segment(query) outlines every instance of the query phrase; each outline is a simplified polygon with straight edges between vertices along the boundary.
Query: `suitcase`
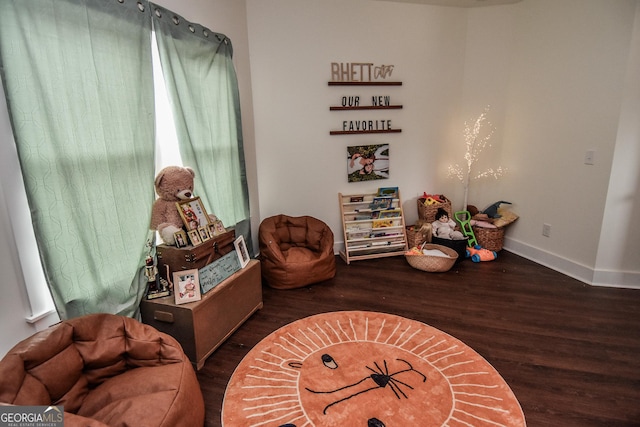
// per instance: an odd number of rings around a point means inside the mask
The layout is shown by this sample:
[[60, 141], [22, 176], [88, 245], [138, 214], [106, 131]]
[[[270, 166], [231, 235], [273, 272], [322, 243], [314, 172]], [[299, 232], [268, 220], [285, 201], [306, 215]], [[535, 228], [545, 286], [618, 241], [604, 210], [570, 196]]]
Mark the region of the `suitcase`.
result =
[[[230, 252], [236, 249], [233, 244], [235, 237], [235, 229], [229, 229], [228, 231], [212, 238], [197, 246], [188, 246], [179, 248], [163, 244], [157, 246], [158, 269], [161, 277], [170, 281], [174, 272], [193, 269], [200, 269]], [[167, 278], [167, 270], [170, 274]]]

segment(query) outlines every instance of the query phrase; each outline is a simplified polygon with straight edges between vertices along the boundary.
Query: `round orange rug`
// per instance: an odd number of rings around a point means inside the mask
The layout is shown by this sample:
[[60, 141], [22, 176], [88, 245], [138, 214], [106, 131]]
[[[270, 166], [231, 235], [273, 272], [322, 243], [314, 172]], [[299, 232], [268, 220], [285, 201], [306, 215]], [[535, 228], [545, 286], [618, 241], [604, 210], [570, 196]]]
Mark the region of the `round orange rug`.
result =
[[236, 369], [226, 389], [222, 411], [223, 427], [310, 427], [335, 426], [356, 427], [471, 426], [526, 426], [522, 409], [510, 388], [494, 368], [476, 352], [454, 337], [420, 322], [393, 315], [374, 312], [347, 311], [320, 314], [302, 319], [282, 327], [265, 338], [249, 352]]

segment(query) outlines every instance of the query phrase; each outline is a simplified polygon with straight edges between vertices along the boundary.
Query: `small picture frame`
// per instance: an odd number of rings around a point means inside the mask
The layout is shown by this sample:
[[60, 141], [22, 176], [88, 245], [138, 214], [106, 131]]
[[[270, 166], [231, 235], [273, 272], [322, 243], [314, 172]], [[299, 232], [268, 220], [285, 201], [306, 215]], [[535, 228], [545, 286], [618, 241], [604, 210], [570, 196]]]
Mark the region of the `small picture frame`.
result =
[[226, 233], [226, 230], [221, 220], [217, 220], [212, 223], [209, 226], [212, 236], [217, 236]]
[[199, 235], [201, 242], [204, 242], [210, 239], [212, 237], [209, 235], [208, 224], [207, 226], [199, 227], [198, 230]]
[[174, 233], [174, 239], [176, 247], [179, 248], [188, 246], [188, 239], [186, 233], [182, 230], [180, 230]]
[[192, 245], [195, 246], [202, 244], [202, 240], [201, 240], [199, 232], [197, 229], [192, 229], [194, 230], [189, 230], [187, 233], [191, 242]]
[[189, 270], [185, 270], [173, 273], [175, 304], [182, 304], [201, 300], [201, 295], [198, 272], [197, 268]]
[[243, 269], [249, 262], [250, 258], [244, 238], [241, 234], [234, 242], [235, 249], [241, 266]]
[[201, 227], [209, 226], [209, 217], [199, 197], [194, 198], [176, 202], [177, 208], [185, 226], [188, 231], [192, 230], [196, 230]]
[[364, 196], [351, 196], [350, 198], [350, 202], [353, 203], [363, 202], [364, 200]]

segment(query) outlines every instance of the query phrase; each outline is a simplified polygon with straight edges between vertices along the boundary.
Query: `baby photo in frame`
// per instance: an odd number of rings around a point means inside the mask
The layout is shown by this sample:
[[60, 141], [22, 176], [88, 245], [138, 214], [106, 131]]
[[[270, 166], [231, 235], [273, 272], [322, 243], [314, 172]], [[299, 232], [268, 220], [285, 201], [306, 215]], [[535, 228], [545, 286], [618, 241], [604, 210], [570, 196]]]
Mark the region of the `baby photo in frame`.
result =
[[204, 227], [209, 225], [209, 217], [199, 197], [196, 197], [191, 199], [175, 202], [180, 215], [187, 230], [196, 230], [200, 227]]
[[238, 256], [238, 259], [242, 268], [243, 268], [249, 263], [250, 259], [249, 253], [244, 239], [244, 236], [240, 235], [234, 242], [235, 249]]
[[174, 238], [176, 245], [177, 248], [188, 246], [188, 239], [186, 234], [183, 229], [178, 231], [174, 233]]
[[194, 230], [189, 230], [187, 233], [191, 242], [192, 246], [197, 246], [201, 244], [202, 242], [199, 232], [197, 229], [192, 229]]
[[356, 182], [383, 179], [389, 178], [389, 144], [377, 144], [375, 145], [351, 146], [347, 147], [347, 174], [348, 182]]
[[210, 239], [211, 237], [209, 233], [208, 226], [198, 227], [198, 231], [200, 238], [201, 242], [204, 242]]
[[213, 237], [214, 236], [220, 235], [226, 233], [226, 230], [221, 220], [217, 220], [212, 223], [210, 223], [209, 227]]
[[180, 304], [197, 301], [201, 300], [201, 295], [198, 272], [197, 268], [173, 273], [175, 303]]

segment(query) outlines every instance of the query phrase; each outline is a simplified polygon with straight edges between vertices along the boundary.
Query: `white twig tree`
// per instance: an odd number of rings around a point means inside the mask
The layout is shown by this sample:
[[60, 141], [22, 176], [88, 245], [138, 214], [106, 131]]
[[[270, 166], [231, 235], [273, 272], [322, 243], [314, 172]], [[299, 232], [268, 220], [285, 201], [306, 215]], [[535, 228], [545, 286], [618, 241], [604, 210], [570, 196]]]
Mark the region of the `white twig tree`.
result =
[[[492, 146], [489, 142], [495, 130], [492, 124], [488, 121], [486, 117], [490, 108], [488, 105], [471, 126], [468, 121], [465, 121], [464, 128], [464, 135], [466, 150], [464, 157], [465, 163], [461, 166], [457, 164], [448, 166], [449, 176], [458, 178], [464, 185], [464, 199], [463, 210], [467, 210], [468, 200], [468, 194], [470, 181], [482, 178], [491, 177], [498, 179], [507, 171], [500, 166], [495, 169], [489, 168], [483, 172], [479, 173], [474, 173], [473, 168], [474, 164], [478, 161], [480, 154], [486, 146]], [[485, 127], [489, 128], [485, 131]]]

